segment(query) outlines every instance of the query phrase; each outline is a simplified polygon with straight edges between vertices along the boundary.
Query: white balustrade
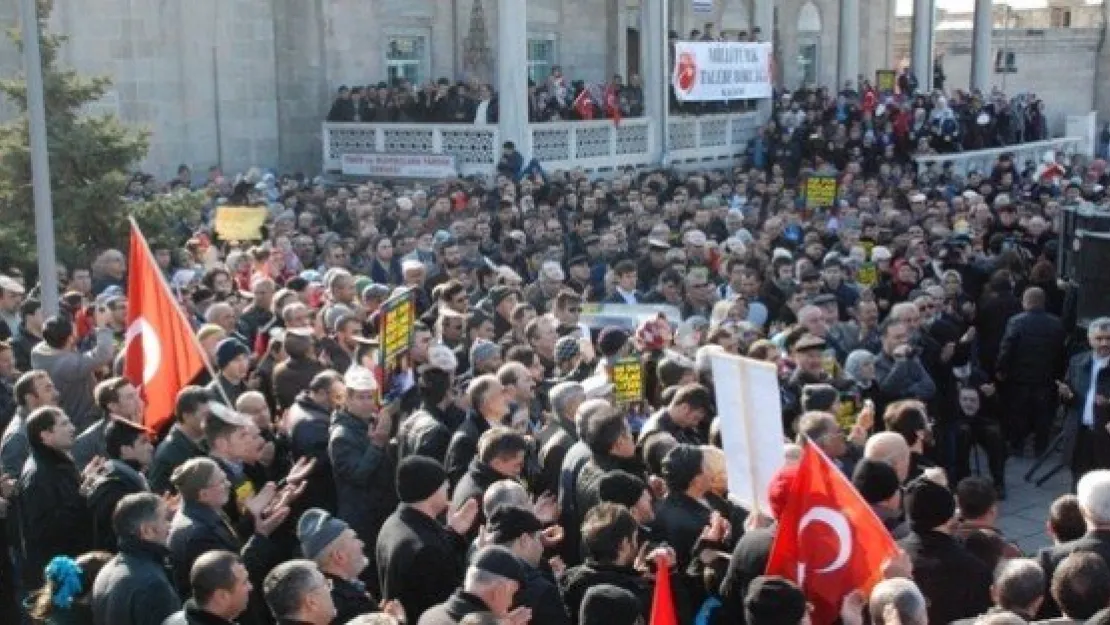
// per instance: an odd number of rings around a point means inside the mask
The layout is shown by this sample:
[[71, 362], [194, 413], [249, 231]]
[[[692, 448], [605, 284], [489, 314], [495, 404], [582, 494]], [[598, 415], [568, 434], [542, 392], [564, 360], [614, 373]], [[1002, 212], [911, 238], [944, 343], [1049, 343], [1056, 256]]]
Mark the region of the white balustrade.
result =
[[495, 169], [501, 147], [498, 137], [498, 128], [494, 125], [483, 126], [468, 124], [377, 124], [325, 122], [323, 126], [323, 169], [328, 172], [341, 172], [342, 154], [443, 154], [453, 156], [461, 175], [487, 175]]
[[[343, 154], [446, 154], [454, 157], [462, 175], [490, 175], [495, 171], [501, 148], [497, 127], [462, 124], [391, 124], [323, 123], [323, 161], [325, 172], [340, 172]], [[525, 153], [529, 153], [548, 171], [580, 168], [592, 172], [606, 172], [627, 167], [650, 167], [659, 163], [660, 155], [652, 130], [657, 121], [646, 118], [629, 118], [616, 123], [611, 120], [549, 122], [530, 124], [530, 146], [517, 146]], [[746, 150], [747, 144], [759, 129], [758, 112], [670, 118], [668, 128], [668, 163], [678, 165], [703, 164], [708, 167], [727, 167]]]
[[972, 171], [988, 176], [998, 158], [1004, 154], [1011, 154], [1016, 168], [1022, 170], [1027, 161], [1039, 166], [1043, 161], [1045, 154], [1049, 152], [1053, 153], [1062, 152], [1067, 155], [1075, 154], [1082, 147], [1083, 139], [1076, 137], [1061, 138], [987, 149], [948, 154], [913, 156], [919, 175], [932, 169], [935, 173], [940, 173], [945, 164], [951, 164], [952, 173], [965, 177]]

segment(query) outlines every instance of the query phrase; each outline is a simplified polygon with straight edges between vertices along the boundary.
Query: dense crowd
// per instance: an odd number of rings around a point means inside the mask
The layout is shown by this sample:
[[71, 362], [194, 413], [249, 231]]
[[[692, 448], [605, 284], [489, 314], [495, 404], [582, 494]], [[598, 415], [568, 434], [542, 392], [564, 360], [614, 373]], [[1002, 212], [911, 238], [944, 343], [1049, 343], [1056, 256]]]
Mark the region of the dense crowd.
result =
[[[211, 366], [177, 394], [172, 422], [155, 431], [143, 405], [154, 399], [121, 375], [128, 332], [126, 274], [136, 261], [113, 249], [66, 271], [61, 313], [45, 319], [34, 289], [15, 271], [0, 278], [0, 465], [8, 558], [0, 560], [6, 621], [108, 625], [309, 623], [630, 624], [650, 620], [656, 579], [669, 579], [678, 623], [808, 623], [807, 597], [792, 580], [764, 575], [780, 515], [792, 489], [800, 447], [784, 443], [785, 466], [770, 483], [770, 509], [757, 513], [729, 494], [725, 454], [715, 398], [714, 355], [741, 354], [776, 365], [785, 437], [819, 447], [867, 503], [901, 549], [869, 596], [848, 595], [840, 611], [844, 623], [941, 624], [967, 618], [997, 624], [1049, 618], [1108, 622], [1110, 536], [1110, 319], [1094, 319], [1079, 328], [1054, 270], [1059, 213], [1084, 199], [1103, 203], [1104, 168], [1074, 159], [1061, 176], [1033, 175], [1003, 156], [990, 171], [920, 180], [906, 163], [845, 149], [857, 127], [832, 139], [834, 153], [801, 151], [794, 169], [770, 157], [728, 170], [623, 172], [599, 181], [580, 172], [504, 173], [493, 180], [340, 184], [254, 171], [232, 180], [213, 169], [204, 187], [214, 208], [230, 198], [270, 209], [259, 241], [226, 241], [199, 215], [179, 245], [154, 244], [154, 257]], [[1057, 406], [1063, 410], [1064, 458], [1079, 486], [1043, 512], [1055, 546], [1026, 556], [995, 527], [1008, 456], [1046, 453], [1055, 431]], [[383, 302], [410, 293], [416, 313], [405, 384], [385, 389], [375, 361]], [[613, 367], [631, 356], [642, 362], [642, 401], [615, 401]], [[805, 206], [798, 193], [813, 174], [836, 175], [840, 188], [833, 206]], [[978, 445], [989, 459], [983, 476], [970, 468], [969, 456]]]

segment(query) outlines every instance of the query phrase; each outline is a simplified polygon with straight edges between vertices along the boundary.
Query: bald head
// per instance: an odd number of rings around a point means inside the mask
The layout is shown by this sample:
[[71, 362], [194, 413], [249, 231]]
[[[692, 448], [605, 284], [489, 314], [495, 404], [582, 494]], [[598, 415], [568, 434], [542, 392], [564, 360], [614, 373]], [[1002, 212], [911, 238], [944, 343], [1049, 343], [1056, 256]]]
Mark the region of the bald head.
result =
[[1024, 291], [1022, 298], [1023, 309], [1027, 311], [1041, 310], [1045, 309], [1046, 297], [1044, 290], [1038, 287], [1030, 287]]
[[900, 480], [904, 483], [908, 475], [910, 460], [910, 450], [906, 441], [901, 435], [893, 432], [882, 432], [872, 436], [866, 443], [864, 450], [864, 457], [869, 460], [879, 461], [887, 464], [894, 468]]

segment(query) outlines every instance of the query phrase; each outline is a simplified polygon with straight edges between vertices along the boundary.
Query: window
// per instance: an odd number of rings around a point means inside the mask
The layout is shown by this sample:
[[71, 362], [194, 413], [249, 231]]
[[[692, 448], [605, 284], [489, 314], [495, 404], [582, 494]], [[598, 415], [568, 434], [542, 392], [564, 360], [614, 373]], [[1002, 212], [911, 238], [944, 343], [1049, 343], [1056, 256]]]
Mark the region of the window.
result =
[[799, 49], [797, 60], [800, 79], [803, 85], [812, 86], [817, 84], [818, 46], [818, 42], [810, 40], [799, 43]]
[[556, 54], [555, 39], [553, 35], [529, 35], [527, 50], [528, 73], [529, 79], [539, 84], [545, 81], [549, 76], [552, 67], [556, 65]]
[[424, 35], [409, 34], [387, 35], [386, 64], [386, 71], [390, 83], [396, 79], [403, 78], [414, 84], [418, 84], [427, 80], [427, 67], [428, 57], [427, 39]]
[[1016, 54], [1011, 50], [998, 49], [996, 53], [995, 62], [995, 73], [1017, 73], [1016, 60]]
[[1050, 15], [1051, 25], [1052, 28], [1071, 28], [1071, 12], [1069, 9], [1061, 8], [1053, 8]]

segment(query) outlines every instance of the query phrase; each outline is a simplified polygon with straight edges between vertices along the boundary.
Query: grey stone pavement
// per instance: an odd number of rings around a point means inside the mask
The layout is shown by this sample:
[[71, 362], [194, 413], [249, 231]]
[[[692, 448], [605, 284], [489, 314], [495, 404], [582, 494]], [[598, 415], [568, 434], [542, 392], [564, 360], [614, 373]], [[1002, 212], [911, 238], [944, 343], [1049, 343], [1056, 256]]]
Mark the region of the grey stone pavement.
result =
[[[1024, 475], [1034, 462], [1032, 458], [1011, 458], [1006, 463], [1007, 500], [1001, 502], [998, 525], [1007, 538], [1016, 542], [1025, 553], [1034, 555], [1037, 549], [1049, 545], [1051, 541], [1045, 530], [1048, 509], [1053, 500], [1060, 495], [1069, 492], [1071, 485], [1071, 472], [1065, 467], [1039, 487], [1032, 482], [1025, 482]], [[1054, 453], [1038, 470], [1035, 478], [1039, 478], [1058, 463], [1059, 455]], [[980, 450], [980, 466], [982, 474], [987, 475], [986, 459]]]

